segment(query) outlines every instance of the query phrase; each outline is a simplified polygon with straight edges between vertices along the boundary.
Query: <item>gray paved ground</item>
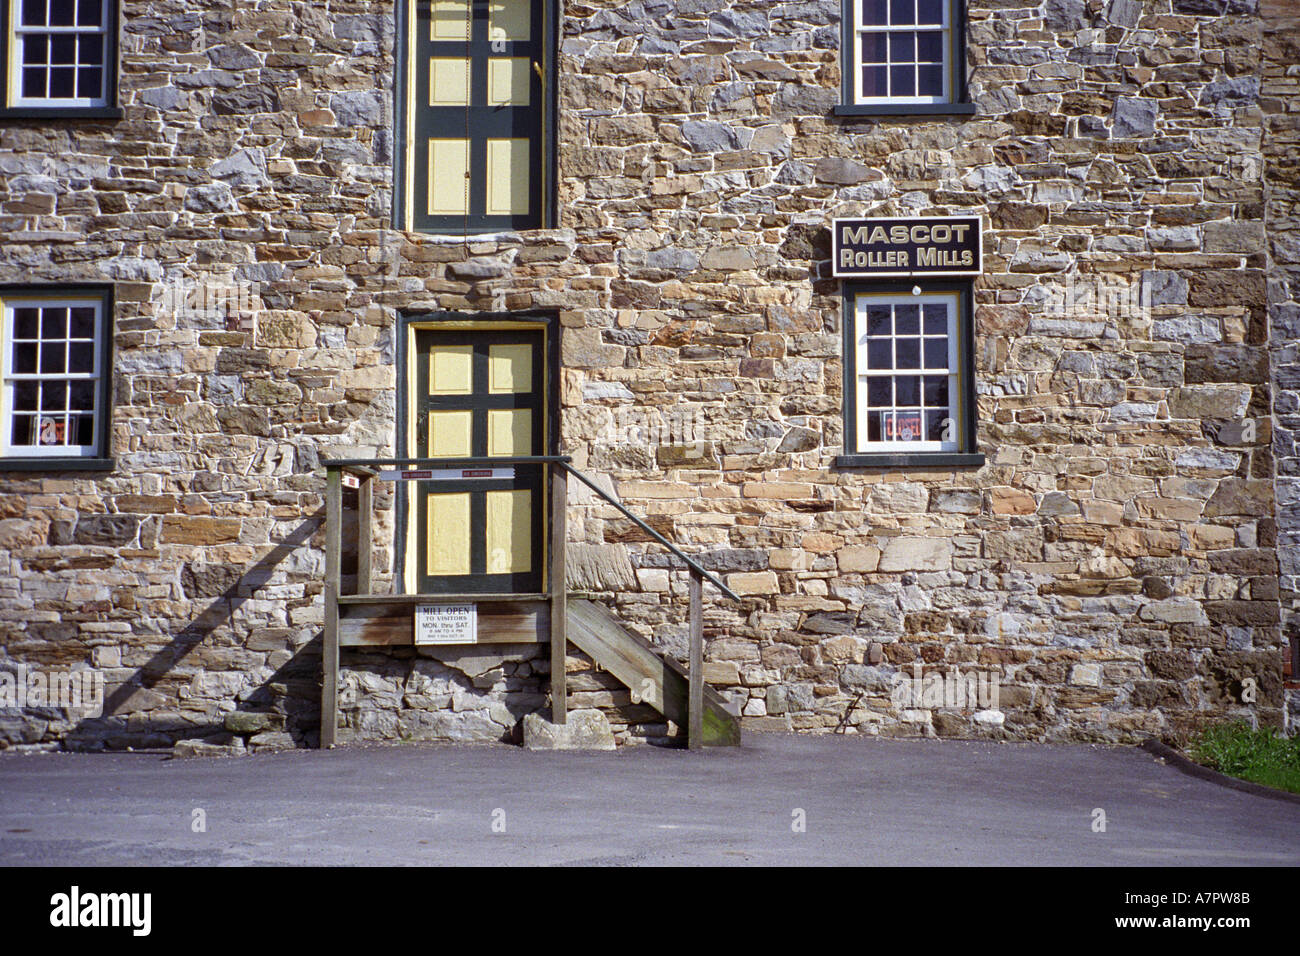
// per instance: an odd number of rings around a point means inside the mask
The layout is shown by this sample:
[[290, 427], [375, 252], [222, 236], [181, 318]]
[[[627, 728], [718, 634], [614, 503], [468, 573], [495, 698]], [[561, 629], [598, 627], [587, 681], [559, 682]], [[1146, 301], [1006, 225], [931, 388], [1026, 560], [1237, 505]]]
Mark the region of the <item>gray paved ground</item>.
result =
[[[223, 758], [166, 759], [158, 755], [0, 755], [0, 864], [120, 865], [125, 864], [727, 864], [1294, 865], [1300, 862], [1300, 806], [1236, 792], [1183, 775], [1135, 749], [750, 734], [743, 749], [694, 753], [641, 748], [609, 753], [532, 753], [505, 746], [368, 747]], [[191, 832], [193, 809], [206, 811], [207, 832]], [[1092, 832], [1093, 808], [1106, 810], [1106, 833]], [[795, 809], [806, 814], [806, 833], [791, 832]], [[494, 811], [504, 811], [505, 833], [493, 832]]]

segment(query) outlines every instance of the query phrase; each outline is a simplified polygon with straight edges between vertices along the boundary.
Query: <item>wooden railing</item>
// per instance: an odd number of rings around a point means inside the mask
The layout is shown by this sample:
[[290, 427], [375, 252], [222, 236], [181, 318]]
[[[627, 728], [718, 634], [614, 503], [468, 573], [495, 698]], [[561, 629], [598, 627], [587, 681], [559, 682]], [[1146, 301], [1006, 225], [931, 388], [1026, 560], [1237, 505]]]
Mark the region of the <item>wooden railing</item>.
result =
[[[568, 478], [570, 474], [683, 562], [689, 571], [688, 745], [695, 750], [703, 745], [702, 725], [704, 708], [702, 588], [706, 580], [732, 600], [741, 600], [726, 585], [577, 469], [566, 456], [499, 457], [379, 459], [339, 459], [326, 461], [326, 566], [324, 588], [324, 621], [321, 747], [332, 747], [337, 743], [339, 638], [340, 604], [381, 601], [408, 602], [415, 598], [433, 603], [449, 598], [445, 594], [373, 595], [374, 505], [374, 481], [381, 479], [379, 468], [414, 470], [437, 469], [464, 469], [526, 465], [546, 466], [550, 476], [551, 521], [548, 535], [552, 722], [565, 724], [567, 715], [566, 555]], [[342, 595], [342, 537], [343, 475], [356, 478], [358, 495], [357, 573], [355, 594]], [[478, 601], [511, 597], [507, 595], [455, 595], [456, 600]]]

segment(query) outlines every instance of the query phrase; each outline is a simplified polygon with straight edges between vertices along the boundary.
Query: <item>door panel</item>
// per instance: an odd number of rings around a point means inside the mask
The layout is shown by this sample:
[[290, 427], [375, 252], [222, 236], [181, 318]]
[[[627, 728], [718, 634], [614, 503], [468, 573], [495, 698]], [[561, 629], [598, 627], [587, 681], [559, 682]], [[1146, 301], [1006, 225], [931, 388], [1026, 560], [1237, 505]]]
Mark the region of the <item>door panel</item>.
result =
[[[426, 329], [416, 331], [414, 394], [410, 411], [416, 424], [416, 456], [429, 458], [510, 457], [544, 454], [544, 343], [542, 331], [442, 331]], [[514, 478], [422, 482], [414, 487], [415, 528], [419, 539], [414, 543], [415, 583], [420, 593], [538, 593], [542, 587], [544, 499], [543, 468], [533, 465], [515, 466]]]
[[430, 575], [463, 575], [471, 573], [471, 505], [470, 494], [466, 492], [436, 493], [427, 495], [427, 570]]

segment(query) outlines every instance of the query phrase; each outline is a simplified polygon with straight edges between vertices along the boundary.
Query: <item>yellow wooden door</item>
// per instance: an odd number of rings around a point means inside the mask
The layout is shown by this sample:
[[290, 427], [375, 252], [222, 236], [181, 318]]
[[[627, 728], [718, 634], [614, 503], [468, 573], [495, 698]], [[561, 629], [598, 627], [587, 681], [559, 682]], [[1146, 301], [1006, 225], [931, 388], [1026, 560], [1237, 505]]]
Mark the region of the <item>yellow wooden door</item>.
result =
[[[444, 332], [423, 329], [416, 334], [416, 399], [413, 405], [418, 456], [439, 459], [484, 459], [542, 455], [544, 440], [544, 394], [543, 336], [540, 331]], [[497, 466], [514, 472], [474, 478], [473, 474], [493, 471], [491, 460], [451, 466], [454, 477], [421, 482], [416, 493], [415, 538], [417, 589], [423, 593], [537, 593], [542, 587], [542, 544], [543, 540], [542, 469], [536, 465]]]

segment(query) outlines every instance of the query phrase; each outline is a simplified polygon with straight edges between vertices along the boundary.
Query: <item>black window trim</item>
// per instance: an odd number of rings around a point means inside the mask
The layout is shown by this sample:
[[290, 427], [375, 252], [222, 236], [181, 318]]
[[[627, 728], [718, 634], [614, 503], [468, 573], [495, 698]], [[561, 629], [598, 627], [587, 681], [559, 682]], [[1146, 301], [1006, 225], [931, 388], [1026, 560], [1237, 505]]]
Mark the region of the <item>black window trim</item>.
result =
[[13, 46], [12, 5], [21, 0], [0, 0], [0, 22], [4, 34], [0, 41], [0, 119], [17, 120], [78, 119], [99, 119], [120, 120], [126, 115], [120, 104], [119, 77], [119, 57], [122, 33], [120, 0], [108, 0], [110, 23], [105, 65], [105, 85], [108, 102], [102, 106], [59, 107], [55, 106], [11, 106], [9, 85], [10, 71], [9, 55]]
[[[0, 457], [0, 472], [40, 472], [49, 474], [78, 471], [113, 471], [117, 465], [112, 455], [112, 389], [114, 365], [115, 303], [115, 286], [107, 283], [0, 283], [0, 298], [14, 298], [24, 296], [55, 296], [59, 298], [101, 298], [103, 329], [101, 367], [103, 371], [99, 384], [97, 415], [99, 422], [99, 442], [96, 455], [80, 457], [34, 456], [28, 457]], [[8, 349], [9, 342], [0, 340], [0, 348]], [[0, 422], [0, 427], [7, 427], [9, 422]]]
[[408, 110], [407, 58], [412, 52], [409, 47], [408, 0], [398, 0], [395, 4], [394, 109], [393, 149], [394, 187], [392, 194], [391, 220], [394, 228], [412, 235], [424, 235], [442, 238], [462, 235], [477, 236], [553, 229], [558, 227], [558, 106], [559, 0], [542, 0], [543, 29], [542, 34], [544, 114], [540, 126], [542, 166], [540, 221], [536, 226], [483, 228], [473, 225], [464, 230], [454, 229], [444, 232], [408, 228], [405, 213], [407, 193], [411, 187], [406, 166]]
[[[843, 453], [833, 460], [837, 468], [963, 468], [984, 466], [986, 458], [976, 445], [977, 420], [973, 310], [974, 279], [935, 279], [918, 277], [905, 280], [862, 280], [844, 281], [841, 288], [842, 342], [842, 373]], [[958, 451], [886, 452], [859, 451], [857, 447], [857, 382], [855, 316], [854, 298], [859, 294], [909, 294], [915, 286], [924, 293], [959, 293], [960, 310], [957, 319], [958, 343], [961, 443]]]
[[854, 101], [853, 86], [855, 64], [851, 61], [853, 54], [854, 0], [841, 0], [841, 82], [840, 103], [833, 108], [832, 115], [848, 117], [899, 116], [968, 116], [977, 113], [975, 104], [969, 102], [967, 58], [967, 28], [966, 3], [962, 0], [944, 0], [952, 5], [952, 26], [953, 48], [952, 52], [953, 98], [949, 103], [858, 103]]

